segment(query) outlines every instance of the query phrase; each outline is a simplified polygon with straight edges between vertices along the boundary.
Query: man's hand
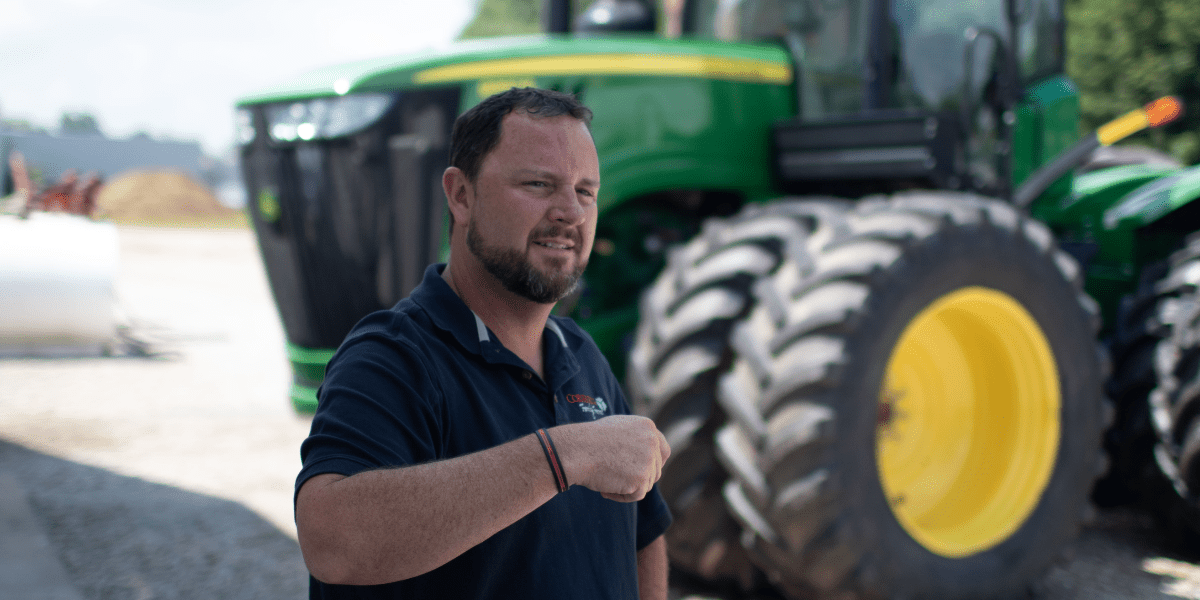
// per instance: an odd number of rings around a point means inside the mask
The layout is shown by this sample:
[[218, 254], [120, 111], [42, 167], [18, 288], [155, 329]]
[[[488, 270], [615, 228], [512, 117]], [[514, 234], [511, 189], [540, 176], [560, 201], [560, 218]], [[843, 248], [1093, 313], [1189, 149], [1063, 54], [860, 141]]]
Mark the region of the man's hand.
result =
[[643, 499], [661, 476], [662, 468], [670, 454], [669, 444], [651, 419], [638, 416], [618, 415], [603, 418], [592, 423], [579, 423], [555, 427], [550, 430], [559, 452], [568, 481], [599, 492], [607, 499], [623, 502], [631, 502]]

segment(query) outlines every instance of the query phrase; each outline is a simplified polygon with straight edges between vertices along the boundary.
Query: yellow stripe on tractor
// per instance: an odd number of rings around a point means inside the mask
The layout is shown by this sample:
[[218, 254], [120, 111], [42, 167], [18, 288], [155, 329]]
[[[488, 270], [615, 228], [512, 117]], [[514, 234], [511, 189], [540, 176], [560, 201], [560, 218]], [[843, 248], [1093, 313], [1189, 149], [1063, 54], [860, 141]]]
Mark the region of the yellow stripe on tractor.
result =
[[753, 59], [687, 55], [661, 55], [626, 53], [611, 53], [529, 57], [489, 60], [435, 67], [418, 72], [413, 76], [414, 83], [423, 84], [509, 77], [524, 77], [570, 75], [652, 75], [702, 78], [786, 85], [792, 82], [792, 71], [789, 65], [776, 62]]

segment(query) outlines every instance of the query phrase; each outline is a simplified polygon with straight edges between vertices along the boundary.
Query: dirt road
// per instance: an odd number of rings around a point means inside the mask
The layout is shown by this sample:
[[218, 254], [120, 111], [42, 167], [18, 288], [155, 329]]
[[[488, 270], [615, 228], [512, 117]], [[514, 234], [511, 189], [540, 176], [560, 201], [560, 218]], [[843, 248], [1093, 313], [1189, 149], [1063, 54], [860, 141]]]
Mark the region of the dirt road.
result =
[[[296, 543], [291, 507], [293, 479], [299, 468], [298, 445], [307, 433], [308, 421], [293, 414], [286, 400], [290, 377], [285, 357], [283, 337], [251, 232], [243, 230], [186, 230], [122, 228], [118, 297], [134, 328], [159, 354], [152, 358], [0, 359], [0, 470], [14, 474], [28, 493], [30, 503], [77, 589], [88, 599], [212, 598], [299, 599], [307, 596], [307, 575]], [[1147, 517], [1131, 512], [1102, 513], [1084, 533], [1071, 556], [1034, 586], [1029, 597], [1041, 599], [1200, 599], [1200, 567], [1167, 552]]]

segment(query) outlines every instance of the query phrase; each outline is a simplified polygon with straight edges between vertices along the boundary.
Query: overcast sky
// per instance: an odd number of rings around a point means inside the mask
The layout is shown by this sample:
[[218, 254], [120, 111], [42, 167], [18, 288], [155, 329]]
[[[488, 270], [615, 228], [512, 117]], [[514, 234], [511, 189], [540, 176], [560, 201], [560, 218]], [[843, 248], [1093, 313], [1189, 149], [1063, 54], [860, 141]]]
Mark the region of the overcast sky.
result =
[[439, 46], [455, 38], [468, 21], [475, 0], [0, 0], [0, 118], [25, 119], [54, 131], [64, 110], [94, 113], [106, 135], [123, 138], [142, 130], [156, 136], [199, 140], [209, 154], [225, 154], [233, 139], [232, 108], [237, 97], [313, 67]]

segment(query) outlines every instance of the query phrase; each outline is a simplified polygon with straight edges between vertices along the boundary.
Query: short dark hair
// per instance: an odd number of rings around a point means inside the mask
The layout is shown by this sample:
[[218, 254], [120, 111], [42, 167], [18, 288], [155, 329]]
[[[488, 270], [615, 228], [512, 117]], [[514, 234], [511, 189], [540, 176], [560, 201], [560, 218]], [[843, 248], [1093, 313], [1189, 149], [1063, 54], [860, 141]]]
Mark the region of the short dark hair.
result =
[[592, 112], [572, 95], [560, 92], [535, 88], [515, 88], [490, 96], [463, 114], [455, 121], [451, 135], [449, 164], [460, 169], [472, 183], [476, 180], [485, 156], [496, 146], [500, 138], [503, 118], [510, 113], [518, 111], [537, 117], [552, 117], [568, 115], [590, 126]]

